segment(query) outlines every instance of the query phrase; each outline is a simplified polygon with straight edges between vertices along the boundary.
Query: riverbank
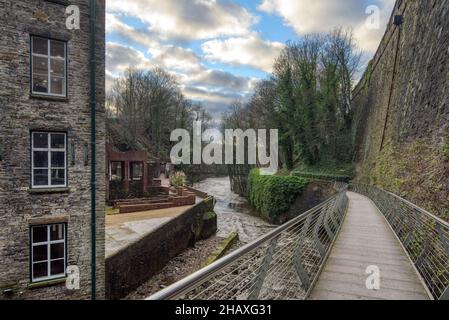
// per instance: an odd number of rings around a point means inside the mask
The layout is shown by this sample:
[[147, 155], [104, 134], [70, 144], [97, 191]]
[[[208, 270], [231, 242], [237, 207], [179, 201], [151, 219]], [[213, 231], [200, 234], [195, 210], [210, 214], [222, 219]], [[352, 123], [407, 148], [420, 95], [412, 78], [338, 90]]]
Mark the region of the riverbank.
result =
[[144, 299], [153, 294], [178, 281], [184, 278], [202, 268], [207, 260], [223, 240], [224, 238], [216, 236], [205, 240], [198, 241], [196, 245], [193, 247], [188, 248], [183, 252], [168, 262], [166, 266], [161, 271], [124, 298], [126, 300], [139, 300]]
[[197, 242], [194, 247], [189, 247], [168, 262], [159, 272], [149, 279], [139, 287], [125, 297], [125, 299], [143, 299], [201, 269], [217, 248], [224, 239], [234, 232], [238, 233], [239, 240], [225, 253], [228, 253], [240, 246], [255, 240], [276, 227], [259, 217], [259, 213], [254, 211], [248, 203], [246, 199], [238, 195], [231, 191], [229, 177], [213, 177], [198, 182], [193, 185], [195, 189], [206, 193], [214, 197], [216, 201], [214, 210], [217, 215], [217, 235], [211, 238]]

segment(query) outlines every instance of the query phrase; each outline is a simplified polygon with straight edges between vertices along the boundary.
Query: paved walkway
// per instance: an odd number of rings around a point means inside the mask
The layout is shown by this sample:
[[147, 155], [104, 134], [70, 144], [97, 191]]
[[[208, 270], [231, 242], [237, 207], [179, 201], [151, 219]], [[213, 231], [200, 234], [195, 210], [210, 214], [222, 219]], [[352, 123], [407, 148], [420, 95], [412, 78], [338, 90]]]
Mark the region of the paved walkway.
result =
[[128, 246], [167, 222], [183, 213], [193, 206], [182, 206], [163, 209], [140, 212], [110, 215], [106, 215], [105, 241], [106, 239], [106, 258], [114, 254], [118, 251]]
[[[403, 250], [400, 244], [380, 212], [370, 199], [355, 193], [348, 192], [349, 202], [348, 211], [344, 223], [325, 266], [310, 296], [311, 300], [349, 300], [360, 299], [417, 300], [430, 299], [413, 267]], [[378, 266], [380, 273], [380, 290], [371, 290], [367, 288], [366, 282], [370, 274], [365, 272], [369, 266]]]

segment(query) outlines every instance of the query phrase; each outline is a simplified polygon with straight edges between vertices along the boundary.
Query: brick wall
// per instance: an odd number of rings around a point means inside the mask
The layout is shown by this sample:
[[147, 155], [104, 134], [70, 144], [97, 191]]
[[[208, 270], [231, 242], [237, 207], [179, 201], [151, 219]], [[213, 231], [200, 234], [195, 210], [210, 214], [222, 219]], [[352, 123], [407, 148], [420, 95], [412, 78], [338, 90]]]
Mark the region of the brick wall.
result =
[[[71, 0], [70, 3], [79, 6], [81, 13], [81, 30], [68, 30], [65, 26], [65, 5], [42, 0], [0, 0], [0, 119], [0, 289], [0, 298], [27, 299], [41, 298], [50, 299], [90, 299], [90, 275], [91, 253], [90, 228], [90, 162], [89, 145], [90, 139], [89, 70], [89, 9], [87, 0]], [[77, 265], [80, 269], [81, 290], [69, 291], [64, 283], [30, 289], [30, 274], [29, 225], [34, 221], [68, 221], [68, 265]], [[68, 138], [68, 190], [61, 193], [34, 194], [30, 192], [30, 131], [34, 129], [66, 131]], [[39, 99], [30, 97], [30, 33], [67, 41], [68, 57], [68, 98], [60, 100]], [[104, 92], [104, 0], [98, 0], [97, 71], [97, 203], [97, 286], [99, 299], [104, 297], [104, 166], [105, 151]], [[4, 288], [13, 288], [13, 295], [3, 295]]]

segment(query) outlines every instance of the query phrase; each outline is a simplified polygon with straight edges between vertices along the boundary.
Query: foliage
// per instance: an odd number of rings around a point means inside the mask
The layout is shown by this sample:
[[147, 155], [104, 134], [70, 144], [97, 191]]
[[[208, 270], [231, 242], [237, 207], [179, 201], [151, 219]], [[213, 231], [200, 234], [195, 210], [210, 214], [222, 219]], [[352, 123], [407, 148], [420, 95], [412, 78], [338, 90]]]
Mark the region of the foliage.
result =
[[352, 127], [354, 112], [351, 105], [351, 97], [355, 75], [358, 70], [360, 58], [351, 32], [337, 29], [326, 35], [306, 36], [299, 42], [288, 43], [275, 62], [271, 78], [260, 82], [256, 87], [252, 97], [248, 103], [235, 102], [224, 116], [224, 123], [235, 128], [273, 128], [279, 130], [280, 162], [285, 169], [291, 170], [298, 164], [314, 166], [330, 159], [339, 164], [351, 163], [353, 157], [352, 144]]
[[212, 119], [201, 104], [193, 102], [185, 98], [178, 83], [173, 75], [158, 67], [151, 70], [141, 71], [128, 69], [124, 76], [115, 80], [112, 90], [108, 93], [107, 100], [108, 130], [114, 125], [119, 126], [120, 137], [113, 137], [120, 140], [122, 144], [130, 144], [131, 149], [140, 147], [135, 145], [135, 141], [144, 140], [146, 148], [150, 148], [153, 156], [164, 159], [168, 158], [173, 142], [170, 141], [170, 133], [177, 128], [191, 130], [193, 120], [202, 120], [206, 127]]
[[323, 180], [333, 180], [349, 182], [354, 176], [354, 166], [351, 164], [337, 164], [334, 162], [322, 162], [314, 166], [308, 166], [304, 164], [297, 166], [293, 171], [292, 169], [291, 174], [297, 176], [307, 178]]
[[186, 176], [183, 171], [179, 171], [172, 173], [169, 178], [170, 184], [175, 187], [180, 187], [185, 186], [186, 182]]
[[308, 180], [293, 176], [261, 175], [259, 169], [254, 169], [250, 172], [249, 179], [249, 202], [267, 218], [273, 220], [280, 215], [288, 211], [298, 196], [304, 189], [308, 182]]
[[293, 176], [301, 177], [306, 178], [318, 180], [327, 180], [334, 181], [349, 182], [352, 178], [349, 176], [334, 174], [319, 173], [309, 172], [294, 171], [290, 174]]

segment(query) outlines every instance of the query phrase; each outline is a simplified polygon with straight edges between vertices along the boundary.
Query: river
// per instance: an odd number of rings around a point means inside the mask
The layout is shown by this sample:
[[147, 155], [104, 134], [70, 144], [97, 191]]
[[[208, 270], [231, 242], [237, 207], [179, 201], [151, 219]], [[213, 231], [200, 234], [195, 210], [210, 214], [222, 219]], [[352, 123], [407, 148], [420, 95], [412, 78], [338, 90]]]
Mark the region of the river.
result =
[[245, 198], [238, 195], [231, 191], [229, 177], [218, 177], [216, 178], [208, 178], [200, 182], [194, 184], [193, 187], [215, 197], [216, 201], [215, 210], [217, 217], [218, 230], [217, 235], [221, 237], [226, 237], [233, 231], [237, 232], [239, 236], [239, 240], [243, 243], [248, 243], [267, 233], [277, 226], [269, 223], [258, 217], [256, 212], [250, 206]]

